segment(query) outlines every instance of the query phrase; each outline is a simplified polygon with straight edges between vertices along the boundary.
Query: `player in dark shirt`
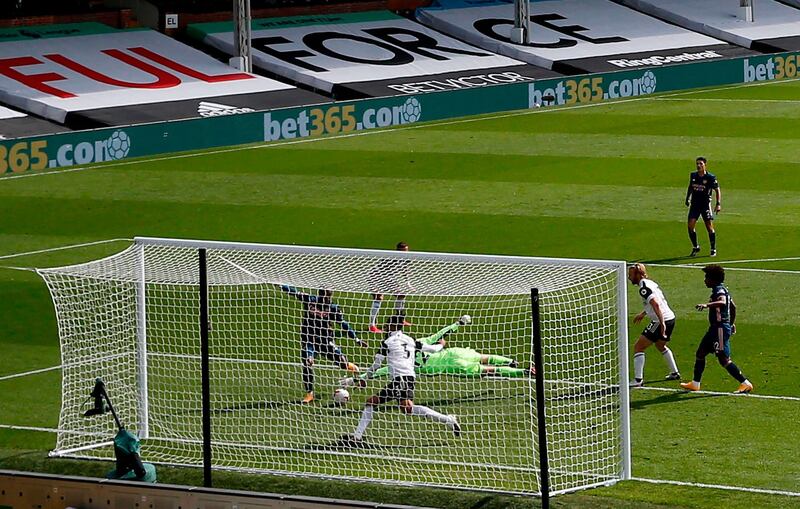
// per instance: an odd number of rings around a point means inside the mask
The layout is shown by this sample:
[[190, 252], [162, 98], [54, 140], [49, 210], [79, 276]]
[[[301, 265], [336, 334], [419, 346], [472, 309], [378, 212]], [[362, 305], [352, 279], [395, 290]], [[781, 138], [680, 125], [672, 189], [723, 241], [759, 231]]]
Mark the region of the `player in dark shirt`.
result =
[[[698, 218], [702, 216], [708, 233], [710, 244], [710, 256], [716, 256], [716, 235], [713, 223], [714, 213], [721, 212], [721, 190], [715, 175], [708, 172], [706, 168], [707, 160], [703, 157], [697, 157], [696, 162], [697, 171], [691, 173], [685, 201], [686, 206], [690, 207], [687, 221], [688, 233], [692, 246], [691, 256], [695, 256], [700, 251], [695, 226]], [[711, 207], [711, 197], [712, 191], [716, 196], [716, 203], [713, 213]]]
[[332, 302], [333, 291], [326, 289], [319, 289], [317, 295], [304, 293], [291, 286], [282, 285], [281, 290], [293, 296], [303, 303], [303, 312], [301, 324], [301, 354], [303, 381], [306, 393], [302, 403], [310, 403], [314, 398], [314, 375], [313, 366], [316, 355], [321, 354], [333, 362], [339, 367], [353, 373], [358, 372], [358, 367], [354, 364], [349, 362], [341, 350], [335, 343], [335, 336], [334, 323], [338, 323], [350, 338], [354, 340], [362, 347], [366, 347], [367, 343], [359, 339], [356, 333], [345, 319], [343, 313], [338, 305]]
[[696, 352], [693, 380], [691, 382], [681, 383], [681, 387], [690, 391], [696, 391], [700, 389], [700, 383], [705, 366], [705, 359], [708, 354], [714, 353], [720, 363], [740, 384], [735, 392], [740, 394], [753, 392], [753, 385], [733, 362], [730, 356], [730, 338], [735, 331], [736, 306], [730, 293], [724, 285], [724, 269], [718, 265], [709, 265], [703, 268], [705, 275], [705, 285], [713, 290], [708, 303], [702, 303], [695, 306], [699, 310], [708, 310], [709, 328], [702, 340]]

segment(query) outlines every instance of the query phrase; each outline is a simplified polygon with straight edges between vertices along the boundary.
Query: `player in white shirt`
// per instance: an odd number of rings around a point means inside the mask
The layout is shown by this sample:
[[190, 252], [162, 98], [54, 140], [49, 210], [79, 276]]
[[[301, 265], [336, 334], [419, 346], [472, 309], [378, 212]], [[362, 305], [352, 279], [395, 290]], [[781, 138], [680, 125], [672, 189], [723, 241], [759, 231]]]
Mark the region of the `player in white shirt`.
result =
[[444, 415], [426, 406], [414, 404], [415, 372], [415, 362], [417, 349], [429, 353], [442, 351], [445, 343], [444, 338], [433, 344], [423, 344], [403, 333], [404, 315], [396, 314], [390, 317], [385, 327], [387, 335], [366, 374], [368, 378], [381, 367], [384, 361], [388, 363], [390, 381], [379, 393], [368, 398], [358, 425], [352, 436], [344, 438], [347, 442], [359, 444], [373, 417], [374, 407], [392, 400], [397, 400], [402, 411], [407, 414], [420, 416], [448, 425], [456, 436], [460, 435], [461, 429], [456, 417], [452, 415]]
[[680, 375], [672, 351], [667, 345], [670, 340], [675, 323], [675, 314], [670, 308], [664, 295], [657, 283], [649, 279], [645, 265], [640, 263], [635, 263], [628, 268], [628, 278], [634, 286], [638, 286], [638, 292], [643, 302], [644, 309], [634, 317], [633, 324], [638, 324], [647, 316], [650, 320], [649, 325], [643, 330], [634, 347], [634, 377], [630, 384], [631, 387], [642, 387], [645, 362], [645, 351], [652, 343], [660, 351], [669, 371], [666, 380], [680, 380]]

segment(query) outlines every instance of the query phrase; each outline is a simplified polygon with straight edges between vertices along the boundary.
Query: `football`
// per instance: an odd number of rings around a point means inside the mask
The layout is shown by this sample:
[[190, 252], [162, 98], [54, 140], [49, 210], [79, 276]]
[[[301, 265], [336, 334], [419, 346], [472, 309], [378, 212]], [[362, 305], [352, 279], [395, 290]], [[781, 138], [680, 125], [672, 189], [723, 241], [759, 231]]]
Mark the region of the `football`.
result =
[[333, 394], [333, 398], [335, 402], [339, 404], [343, 404], [349, 401], [350, 397], [349, 392], [345, 389], [341, 388], [337, 388]]

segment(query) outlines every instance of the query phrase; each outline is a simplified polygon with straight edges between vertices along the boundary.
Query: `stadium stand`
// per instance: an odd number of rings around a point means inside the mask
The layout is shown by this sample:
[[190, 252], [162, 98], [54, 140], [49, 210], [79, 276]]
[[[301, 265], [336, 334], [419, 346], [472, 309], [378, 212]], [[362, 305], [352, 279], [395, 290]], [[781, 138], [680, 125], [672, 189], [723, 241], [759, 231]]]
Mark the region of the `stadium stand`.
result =
[[736, 3], [725, 0], [705, 0], [701, 2], [690, 0], [620, 0], [625, 4], [680, 26], [741, 46], [762, 52], [773, 52], [800, 50], [800, 11], [790, 5], [800, 6], [800, 2], [793, 0], [783, 3], [773, 0], [758, 0], [753, 22], [746, 21], [741, 8]]
[[608, 0], [544, 0], [531, 3], [532, 41], [528, 46], [512, 45], [509, 35], [514, 19], [513, 4], [501, 0], [480, 2], [477, 6], [472, 2], [461, 0], [438, 0], [434, 5], [417, 11], [418, 19], [429, 26], [488, 50], [566, 74], [579, 74], [617, 70], [621, 68], [642, 68], [660, 64], [653, 59], [662, 58], [661, 63], [719, 59], [749, 54], [745, 49], [659, 20]]
[[[430, 29], [420, 24], [387, 11], [281, 18], [260, 19], [253, 22], [253, 63], [261, 70], [330, 94], [336, 99], [350, 99], [477, 87], [505, 83], [525, 82], [558, 75], [551, 71], [500, 55], [493, 54]], [[229, 55], [234, 53], [232, 23], [190, 24], [189, 35]]]
[[0, 106], [0, 139], [7, 139], [20, 137], [56, 133], [70, 130], [52, 122], [25, 114], [2, 106]]
[[84, 23], [32, 29], [7, 29], [0, 31], [0, 57], [5, 62], [0, 68], [0, 101], [30, 114], [34, 114], [74, 129], [100, 127], [233, 114], [279, 107], [324, 102], [325, 98], [272, 79], [239, 72], [203, 53], [158, 32], [147, 29], [117, 30], [98, 23]]

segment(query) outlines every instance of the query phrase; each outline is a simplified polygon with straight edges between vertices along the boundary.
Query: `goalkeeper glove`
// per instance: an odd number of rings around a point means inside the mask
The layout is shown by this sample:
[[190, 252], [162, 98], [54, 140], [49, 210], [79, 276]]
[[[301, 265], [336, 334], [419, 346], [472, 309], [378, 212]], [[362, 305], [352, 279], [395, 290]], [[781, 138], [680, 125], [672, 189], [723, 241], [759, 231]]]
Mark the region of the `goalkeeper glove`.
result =
[[470, 315], [466, 314], [465, 314], [460, 317], [458, 321], [459, 325], [467, 325], [471, 323], [472, 319]]

